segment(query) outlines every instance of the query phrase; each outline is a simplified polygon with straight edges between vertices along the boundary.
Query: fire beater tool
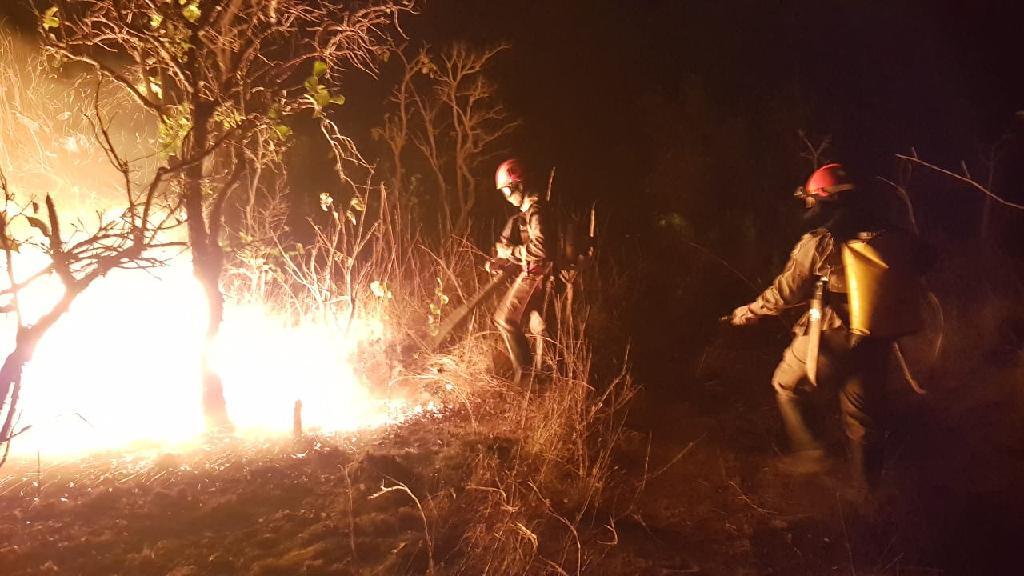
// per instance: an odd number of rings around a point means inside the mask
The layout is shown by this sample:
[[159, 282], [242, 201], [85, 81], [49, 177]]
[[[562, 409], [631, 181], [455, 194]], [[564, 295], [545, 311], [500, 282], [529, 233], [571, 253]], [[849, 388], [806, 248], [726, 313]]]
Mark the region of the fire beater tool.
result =
[[475, 294], [469, 298], [461, 305], [450, 313], [444, 322], [439, 325], [437, 330], [426, 342], [426, 349], [430, 351], [437, 350], [447, 339], [456, 328], [460, 326], [485, 299], [499, 288], [506, 284], [509, 278], [521, 268], [517, 264], [504, 260], [491, 260], [489, 269], [496, 272], [493, 278]]

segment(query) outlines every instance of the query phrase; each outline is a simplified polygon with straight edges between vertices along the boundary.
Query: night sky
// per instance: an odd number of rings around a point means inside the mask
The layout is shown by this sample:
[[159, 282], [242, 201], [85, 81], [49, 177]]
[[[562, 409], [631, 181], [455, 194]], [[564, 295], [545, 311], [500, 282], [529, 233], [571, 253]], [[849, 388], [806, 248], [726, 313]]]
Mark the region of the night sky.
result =
[[[752, 297], [755, 290], [691, 245], [696, 243], [728, 261], [760, 289], [779, 271], [801, 228], [800, 207], [790, 195], [812, 169], [796, 131], [802, 129], [814, 140], [831, 134], [832, 146], [826, 159], [842, 161], [864, 180], [880, 186], [875, 176], [895, 178], [897, 153], [918, 152], [922, 158], [955, 169], [962, 159], [980, 177], [980, 157], [1005, 135], [1014, 135], [997, 168], [993, 189], [1010, 199], [1024, 202], [1024, 116], [1024, 81], [1020, 72], [1020, 21], [1012, 2], [661, 1], [513, 2], [443, 0], [432, 3], [406, 30], [437, 45], [458, 37], [482, 44], [507, 41], [513, 48], [499, 57], [495, 71], [509, 108], [524, 120], [524, 128], [509, 149], [542, 165], [558, 166], [557, 192], [584, 202], [597, 198], [605, 232], [605, 246], [640, 268], [626, 275], [637, 294], [628, 315], [608, 320], [608, 325], [628, 324], [639, 373], [649, 382], [677, 382], [690, 350], [702, 350], [715, 331], [715, 318]], [[977, 235], [982, 195], [919, 168], [909, 186], [923, 234], [953, 254]], [[1019, 251], [1024, 217], [1003, 209], [1002, 248]], [[665, 234], [664, 221], [675, 222], [675, 234]]]
[[[871, 1], [661, 0], [545, 1], [435, 0], [422, 2], [421, 14], [403, 23], [412, 43], [426, 41], [437, 47], [458, 39], [485, 46], [504, 41], [512, 46], [496, 60], [493, 71], [509, 109], [525, 126], [508, 149], [544, 165], [557, 165], [562, 186], [583, 197], [614, 197], [628, 189], [632, 198], [650, 186], [652, 172], [672, 172], [671, 162], [663, 159], [673, 141], [672, 124], [677, 133], [715, 132], [716, 124], [741, 123], [749, 143], [743, 150], [711, 147], [703, 152], [738, 173], [763, 173], [764, 188], [785, 195], [806, 175], [806, 162], [770, 169], [802, 151], [795, 130], [803, 128], [811, 137], [833, 136], [833, 157], [862, 168], [860, 172], [872, 175], [891, 173], [892, 155], [915, 147], [923, 157], [954, 167], [962, 159], [970, 162], [1004, 134], [1024, 132], [1024, 117], [1014, 117], [1024, 106], [1024, 79], [1021, 70], [1020, 18], [1014, 1]], [[18, 6], [22, 0], [1, 0], [0, 18], [23, 28], [32, 21]], [[683, 110], [685, 99], [696, 92], [708, 105], [700, 127]], [[1012, 158], [1004, 162], [1004, 181], [1020, 183], [1021, 179]]]
[[[440, 43], [447, 38], [467, 38], [480, 43], [508, 41], [514, 48], [499, 60], [499, 74], [510, 107], [527, 121], [519, 147], [550, 163], [565, 165], [562, 172], [583, 189], [633, 188], [647, 176], [658, 151], [646, 125], [644, 102], [660, 98], [664, 110], [671, 110], [688, 87], [700, 84], [722, 119], [740, 118], [764, 138], [763, 149], [785, 146], [797, 153], [796, 128], [814, 135], [832, 134], [835, 156], [863, 166], [863, 172], [878, 173], [889, 170], [893, 153], [916, 149], [923, 156], [948, 165], [971, 159], [1007, 131], [1020, 131], [1024, 122], [1013, 115], [1024, 107], [1020, 61], [1019, 19], [1010, 2], [667, 1], [509, 2], [442, 0], [429, 3], [424, 15], [408, 29]], [[798, 125], [773, 124], [763, 110], [780, 107], [801, 110]], [[731, 158], [735, 170], [756, 169], [750, 158]], [[804, 176], [798, 165], [786, 193]]]

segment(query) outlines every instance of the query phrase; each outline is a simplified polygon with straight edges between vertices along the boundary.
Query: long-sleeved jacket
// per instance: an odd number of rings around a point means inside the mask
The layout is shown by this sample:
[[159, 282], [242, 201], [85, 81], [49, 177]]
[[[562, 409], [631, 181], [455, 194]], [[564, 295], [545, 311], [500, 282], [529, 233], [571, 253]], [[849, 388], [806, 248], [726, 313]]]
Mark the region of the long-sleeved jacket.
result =
[[526, 272], [544, 272], [552, 260], [552, 256], [549, 244], [551, 237], [546, 228], [545, 208], [539, 200], [534, 200], [525, 211], [519, 212], [508, 220], [502, 232], [499, 243], [511, 247], [512, 259], [520, 264]]
[[[778, 275], [770, 287], [760, 294], [754, 302], [749, 305], [749, 311], [758, 316], [775, 316], [783, 311], [809, 302], [813, 295], [815, 282], [819, 276], [827, 276], [829, 280], [830, 303], [823, 312], [822, 329], [834, 329], [846, 326], [846, 281], [840, 249], [830, 232], [822, 227], [804, 234], [793, 250], [783, 272]], [[806, 334], [809, 314], [805, 313], [794, 326], [794, 333]]]

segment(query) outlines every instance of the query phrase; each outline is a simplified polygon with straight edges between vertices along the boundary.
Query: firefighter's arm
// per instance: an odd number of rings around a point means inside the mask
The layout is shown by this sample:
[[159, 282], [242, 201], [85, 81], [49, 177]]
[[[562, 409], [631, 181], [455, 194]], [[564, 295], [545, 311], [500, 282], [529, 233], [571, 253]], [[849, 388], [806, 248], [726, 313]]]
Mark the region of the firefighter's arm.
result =
[[503, 259], [507, 260], [512, 259], [513, 250], [513, 246], [506, 243], [498, 242], [495, 246], [496, 259]]
[[515, 226], [517, 216], [513, 216], [506, 221], [498, 240], [495, 245], [495, 254], [498, 259], [511, 259], [513, 246], [511, 240], [513, 230]]
[[519, 261], [525, 261], [529, 263], [547, 260], [548, 256], [545, 246], [545, 223], [542, 210], [538, 209], [530, 212], [527, 219], [527, 228], [528, 240], [525, 244], [513, 247], [511, 254], [513, 259]]
[[753, 302], [746, 307], [751, 315], [756, 317], [777, 315], [784, 310], [807, 302], [813, 292], [819, 255], [819, 245], [822, 235], [814, 232], [804, 235], [793, 250], [783, 272], [778, 275], [771, 285]]

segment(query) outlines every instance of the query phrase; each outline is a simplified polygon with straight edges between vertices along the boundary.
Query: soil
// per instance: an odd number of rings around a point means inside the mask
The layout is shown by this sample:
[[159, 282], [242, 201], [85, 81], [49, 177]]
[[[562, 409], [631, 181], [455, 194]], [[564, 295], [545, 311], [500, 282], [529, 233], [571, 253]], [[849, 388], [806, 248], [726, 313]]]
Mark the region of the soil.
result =
[[649, 481], [637, 541], [665, 560], [649, 574], [918, 575], [997, 575], [1021, 573], [1016, 550], [1024, 531], [1024, 435], [1020, 353], [1011, 363], [979, 359], [971, 370], [945, 381], [931, 381], [926, 396], [917, 395], [897, 376], [890, 383], [893, 415], [882, 485], [877, 495], [866, 500], [850, 486], [837, 407], [832, 415], [831, 461], [823, 473], [797, 476], [783, 465], [784, 443], [768, 380], [777, 358], [775, 350], [724, 352], [724, 368], [684, 393], [664, 388], [647, 399], [648, 413], [638, 419], [652, 421], [652, 469], [686, 451], [670, 471]]
[[[616, 459], [625, 477], [647, 479], [628, 488], [640, 492], [639, 507], [604, 526], [606, 552], [583, 572], [598, 574], [824, 575], [997, 575], [1017, 573], [1016, 548], [1024, 531], [1024, 436], [1020, 424], [1019, 364], [992, 366], [969, 395], [956, 382], [932, 382], [928, 396], [918, 397], [904, 387], [894, 391], [897, 427], [892, 431], [882, 491], [866, 503], [850, 490], [837, 431], [830, 467], [818, 474], [796, 475], [779, 465], [783, 451], [771, 389], [765, 382], [776, 360], [774, 351], [724, 353], [697, 383], [649, 388], [636, 407]], [[413, 497], [458, 484], [470, 443], [492, 440], [473, 437], [464, 415], [456, 412], [362, 435], [259, 443], [213, 439], [201, 449], [185, 453], [110, 453], [66, 463], [10, 462], [0, 474], [0, 574], [146, 575], [426, 574], [432, 561], [439, 574], [456, 564], [445, 553], [446, 542], [429, 542], [424, 536], [444, 532]]]

